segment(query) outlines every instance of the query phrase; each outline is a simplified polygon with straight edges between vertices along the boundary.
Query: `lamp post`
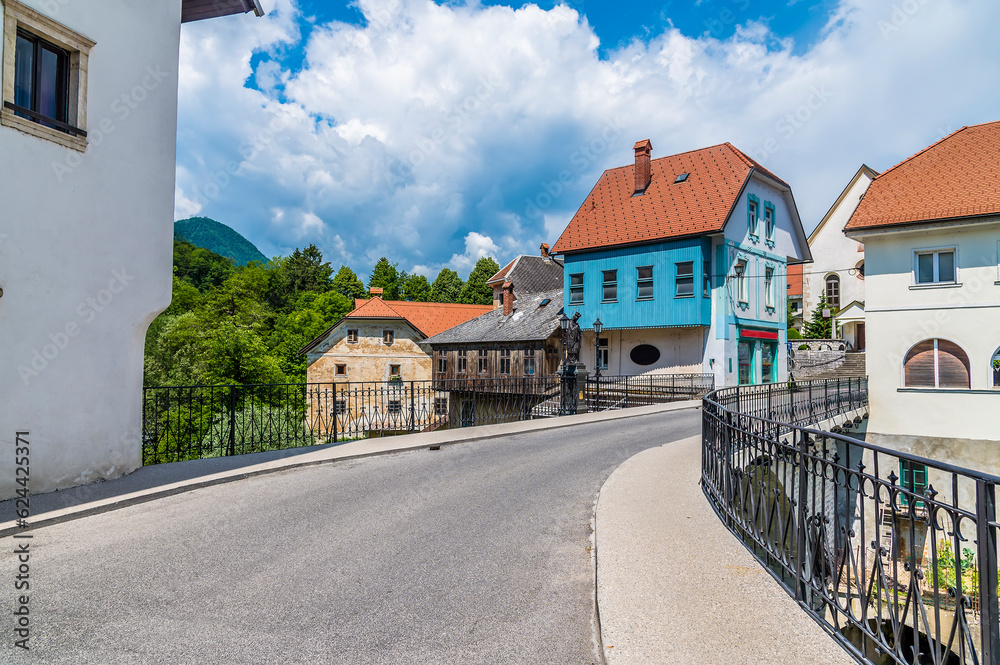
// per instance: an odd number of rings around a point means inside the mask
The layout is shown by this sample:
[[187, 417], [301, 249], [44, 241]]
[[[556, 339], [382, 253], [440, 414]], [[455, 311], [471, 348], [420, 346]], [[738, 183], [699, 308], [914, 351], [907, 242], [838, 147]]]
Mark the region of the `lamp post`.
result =
[[598, 317], [593, 324], [593, 330], [595, 334], [595, 377], [599, 382], [600, 378], [601, 363], [600, 362], [600, 335], [604, 326]]
[[560, 326], [563, 332], [562, 342], [563, 340], [563, 365], [565, 366], [567, 358], [567, 341], [566, 336], [571, 320], [563, 311], [559, 318]]
[[572, 404], [572, 398], [571, 394], [575, 389], [575, 376], [571, 376], [567, 360], [567, 335], [571, 321], [564, 310], [558, 319], [562, 330], [562, 337], [563, 357], [561, 366], [558, 372], [560, 379], [560, 399], [559, 416], [575, 413], [575, 408]]

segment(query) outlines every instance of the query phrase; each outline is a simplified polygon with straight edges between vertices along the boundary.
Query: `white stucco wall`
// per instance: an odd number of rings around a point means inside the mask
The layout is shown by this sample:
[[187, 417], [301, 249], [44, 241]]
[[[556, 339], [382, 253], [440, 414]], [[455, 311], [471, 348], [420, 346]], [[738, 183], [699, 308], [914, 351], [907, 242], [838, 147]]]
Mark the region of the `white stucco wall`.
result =
[[[680, 374], [693, 373], [702, 373], [702, 360], [704, 356], [706, 328], [663, 328], [636, 330], [614, 330], [602, 332], [601, 337], [608, 339], [608, 368], [602, 374], [632, 376], [654, 371]], [[659, 361], [651, 365], [639, 365], [631, 360], [630, 355], [634, 347], [644, 344], [655, 346], [660, 353]], [[596, 359], [593, 332], [583, 331], [580, 359], [592, 374]]]
[[[0, 387], [0, 441], [13, 442], [16, 431], [29, 431], [31, 492], [42, 492], [121, 475], [141, 465], [141, 398], [144, 333], [151, 319], [170, 303], [180, 1], [75, 0], [71, 3], [25, 0], [25, 4], [95, 41], [89, 63], [88, 124], [90, 147], [85, 155], [7, 127], [0, 127], [0, 260], [0, 368], [5, 379]], [[0, 445], [0, 499], [14, 495], [13, 446]]]
[[[981, 469], [985, 458], [981, 452], [970, 457], [968, 451], [978, 450], [972, 442], [1000, 442], [1000, 391], [992, 388], [991, 358], [1000, 346], [1000, 274], [998, 270], [998, 243], [1000, 239], [1000, 217], [987, 224], [965, 225], [944, 229], [866, 235], [867, 299], [866, 313], [868, 342], [867, 369], [870, 379], [871, 419], [868, 430], [885, 445], [897, 436], [912, 452]], [[971, 367], [971, 390], [906, 390], [903, 385], [902, 363], [908, 350], [919, 341], [936, 338], [947, 339], [961, 346], [968, 354]], [[957, 247], [958, 286], [914, 288], [913, 250], [939, 247]], [[1000, 455], [992, 454], [999, 463]]]
[[825, 282], [828, 275], [835, 274], [840, 278], [840, 306], [845, 307], [854, 301], [865, 302], [865, 281], [857, 271], [851, 275], [852, 270], [865, 260], [864, 245], [857, 240], [846, 236], [843, 231], [845, 227], [871, 182], [872, 178], [867, 171], [862, 170], [842, 194], [819, 226], [810, 235], [809, 242], [814, 262], [803, 267], [803, 307], [805, 320], [809, 319], [825, 289]]

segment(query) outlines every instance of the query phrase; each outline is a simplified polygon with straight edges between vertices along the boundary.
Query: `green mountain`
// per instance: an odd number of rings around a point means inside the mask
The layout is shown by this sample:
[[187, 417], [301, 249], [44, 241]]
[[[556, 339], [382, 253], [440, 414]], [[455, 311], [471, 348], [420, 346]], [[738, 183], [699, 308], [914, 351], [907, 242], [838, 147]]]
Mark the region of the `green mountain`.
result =
[[175, 238], [180, 238], [198, 247], [209, 250], [230, 259], [238, 266], [242, 266], [252, 261], [266, 263], [268, 259], [260, 252], [256, 246], [236, 231], [226, 225], [209, 218], [195, 217], [175, 222], [174, 232]]

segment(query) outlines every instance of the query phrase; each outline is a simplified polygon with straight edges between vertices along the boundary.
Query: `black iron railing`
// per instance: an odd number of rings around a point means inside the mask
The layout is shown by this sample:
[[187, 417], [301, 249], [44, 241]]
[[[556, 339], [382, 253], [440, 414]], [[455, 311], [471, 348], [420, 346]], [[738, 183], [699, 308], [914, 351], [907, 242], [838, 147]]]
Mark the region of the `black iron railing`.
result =
[[[703, 398], [702, 490], [727, 526], [813, 618], [833, 634], [854, 657], [865, 663], [956, 665], [1000, 662], [1000, 614], [998, 610], [996, 488], [999, 477], [869, 444], [850, 434], [866, 416], [867, 382], [862, 379], [723, 389]], [[808, 427], [833, 418], [843, 435]]]
[[[506, 423], [560, 415], [560, 377], [538, 377], [465, 378], [451, 380], [379, 382], [145, 387], [143, 402], [143, 460], [145, 465], [209, 457], [227, 456], [447, 428]], [[711, 375], [683, 375], [676, 377], [602, 377], [579, 387], [585, 398], [579, 404], [581, 410], [605, 410], [695, 398], [711, 390]]]

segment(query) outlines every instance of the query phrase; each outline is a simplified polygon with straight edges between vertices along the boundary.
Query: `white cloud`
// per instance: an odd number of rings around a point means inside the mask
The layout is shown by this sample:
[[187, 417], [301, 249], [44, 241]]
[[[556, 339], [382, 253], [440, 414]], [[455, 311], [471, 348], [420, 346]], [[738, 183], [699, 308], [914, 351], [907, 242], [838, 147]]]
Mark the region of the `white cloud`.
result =
[[[817, 222], [862, 161], [881, 171], [961, 125], [997, 119], [999, 62], [993, 53], [993, 27], [1000, 18], [1000, 5], [966, 0], [940, 0], [900, 15], [893, 1], [842, 0], [820, 40], [799, 55], [757, 23], [743, 24], [729, 40], [688, 37], [673, 29], [599, 57], [597, 36], [572, 8], [441, 6], [425, 0], [358, 0], [369, 26], [313, 25], [301, 69], [278, 68], [300, 37], [294, 0], [276, 0], [266, 19], [239, 18], [191, 24], [183, 28], [177, 213], [197, 209], [237, 228], [272, 256], [311, 241], [365, 273], [383, 254], [409, 270], [430, 275], [445, 264], [465, 272], [485, 250], [503, 264], [518, 252], [535, 253], [541, 241], [552, 244], [603, 169], [630, 163], [633, 141], [651, 138], [655, 157], [730, 140], [791, 183], [807, 230]], [[249, 63], [256, 51], [269, 56], [254, 74]], [[243, 87], [252, 76], [264, 92]]]

